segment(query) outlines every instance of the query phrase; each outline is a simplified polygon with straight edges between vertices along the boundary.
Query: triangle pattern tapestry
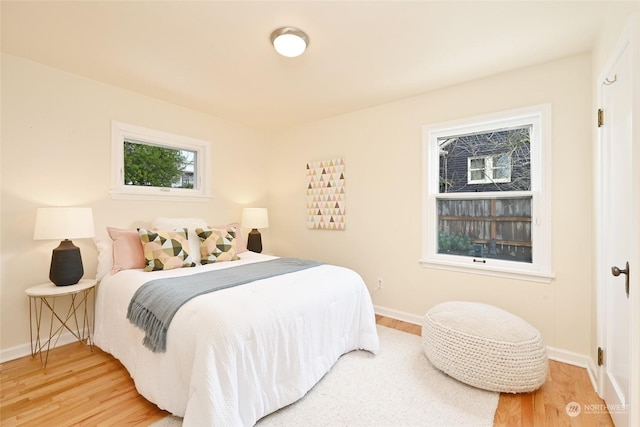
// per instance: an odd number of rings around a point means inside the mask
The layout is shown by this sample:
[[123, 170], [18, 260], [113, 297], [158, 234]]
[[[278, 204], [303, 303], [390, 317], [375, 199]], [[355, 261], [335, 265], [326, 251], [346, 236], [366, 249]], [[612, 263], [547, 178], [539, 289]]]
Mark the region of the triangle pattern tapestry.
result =
[[307, 219], [307, 228], [314, 229], [345, 230], [345, 179], [344, 174], [345, 168], [344, 159], [337, 158], [324, 161], [311, 162], [306, 165], [307, 185], [307, 199], [306, 203]]

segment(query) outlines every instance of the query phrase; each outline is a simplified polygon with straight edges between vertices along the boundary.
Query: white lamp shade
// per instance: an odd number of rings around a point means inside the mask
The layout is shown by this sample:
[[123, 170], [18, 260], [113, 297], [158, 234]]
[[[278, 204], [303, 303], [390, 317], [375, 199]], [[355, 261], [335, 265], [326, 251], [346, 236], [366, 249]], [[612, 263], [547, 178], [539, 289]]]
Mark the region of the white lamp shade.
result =
[[247, 228], [255, 229], [262, 228], [268, 228], [269, 224], [268, 219], [268, 210], [265, 208], [244, 208], [242, 214], [242, 219], [241, 223], [242, 227]]
[[85, 238], [90, 238], [95, 235], [92, 208], [76, 207], [48, 207], [37, 209], [36, 221], [34, 231], [34, 240], [55, 240]]

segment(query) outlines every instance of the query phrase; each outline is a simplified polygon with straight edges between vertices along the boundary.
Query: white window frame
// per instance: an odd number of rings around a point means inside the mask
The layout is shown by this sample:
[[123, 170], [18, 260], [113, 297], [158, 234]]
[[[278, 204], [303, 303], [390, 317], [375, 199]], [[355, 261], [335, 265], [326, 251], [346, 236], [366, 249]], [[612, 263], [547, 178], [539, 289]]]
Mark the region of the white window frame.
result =
[[[155, 130], [117, 121], [112, 121], [112, 187], [110, 193], [112, 198], [117, 199], [144, 200], [154, 200], [165, 201], [178, 199], [182, 201], [206, 201], [212, 197], [210, 186], [209, 142], [189, 137]], [[125, 185], [124, 178], [124, 144], [125, 140], [177, 149], [196, 152], [196, 159], [195, 170], [197, 175], [195, 188], [174, 188]]]
[[[551, 192], [551, 104], [545, 104], [520, 109], [505, 111], [484, 116], [474, 117], [449, 122], [424, 125], [422, 142], [423, 154], [422, 172], [423, 178], [422, 211], [422, 257], [419, 262], [424, 267], [548, 283], [553, 279], [552, 264], [551, 227], [552, 223]], [[478, 259], [473, 257], [438, 253], [438, 232], [437, 199], [455, 199], [516, 197], [527, 196], [532, 197], [532, 259], [531, 263], [486, 258]], [[513, 128], [532, 124], [530, 138], [531, 171], [531, 190], [527, 191], [439, 193], [439, 154], [438, 139], [494, 130]]]
[[[469, 157], [467, 160], [467, 169], [468, 173], [467, 184], [480, 184], [503, 183], [511, 182], [511, 157], [505, 154], [494, 154], [496, 155], [479, 156]], [[497, 169], [503, 169], [500, 167], [494, 167], [494, 159], [503, 156], [507, 156], [509, 160], [509, 172], [507, 177], [501, 178], [497, 178], [494, 176]], [[476, 160], [481, 158], [484, 162], [484, 166], [482, 169], [476, 168], [472, 168], [472, 160]], [[472, 177], [472, 172], [483, 170], [483, 178], [475, 181]]]

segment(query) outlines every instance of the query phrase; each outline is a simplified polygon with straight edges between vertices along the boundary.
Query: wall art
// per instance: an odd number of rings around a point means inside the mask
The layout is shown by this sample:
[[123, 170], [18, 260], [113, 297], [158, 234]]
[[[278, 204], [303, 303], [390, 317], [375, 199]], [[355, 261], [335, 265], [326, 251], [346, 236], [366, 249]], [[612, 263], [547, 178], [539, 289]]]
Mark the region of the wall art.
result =
[[344, 159], [336, 158], [331, 160], [311, 162], [306, 164], [307, 184], [307, 229], [345, 230], [345, 178], [344, 174], [345, 168]]

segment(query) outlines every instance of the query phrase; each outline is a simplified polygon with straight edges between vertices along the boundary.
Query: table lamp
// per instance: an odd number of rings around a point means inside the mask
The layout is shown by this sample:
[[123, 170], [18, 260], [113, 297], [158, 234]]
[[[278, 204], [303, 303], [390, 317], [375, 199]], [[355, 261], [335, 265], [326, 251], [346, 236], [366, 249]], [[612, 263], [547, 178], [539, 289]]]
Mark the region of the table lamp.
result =
[[260, 253], [262, 249], [261, 233], [256, 229], [261, 228], [268, 228], [269, 225], [268, 220], [268, 212], [266, 208], [243, 208], [241, 226], [244, 228], [252, 228], [251, 232], [248, 234], [247, 247], [249, 251]]
[[80, 250], [70, 239], [89, 238], [94, 237], [94, 226], [92, 209], [79, 207], [47, 207], [45, 208], [38, 208], [34, 232], [33, 240], [54, 240], [63, 239], [58, 247], [53, 250], [50, 269], [49, 278], [55, 285], [62, 286], [77, 284], [84, 274]]

